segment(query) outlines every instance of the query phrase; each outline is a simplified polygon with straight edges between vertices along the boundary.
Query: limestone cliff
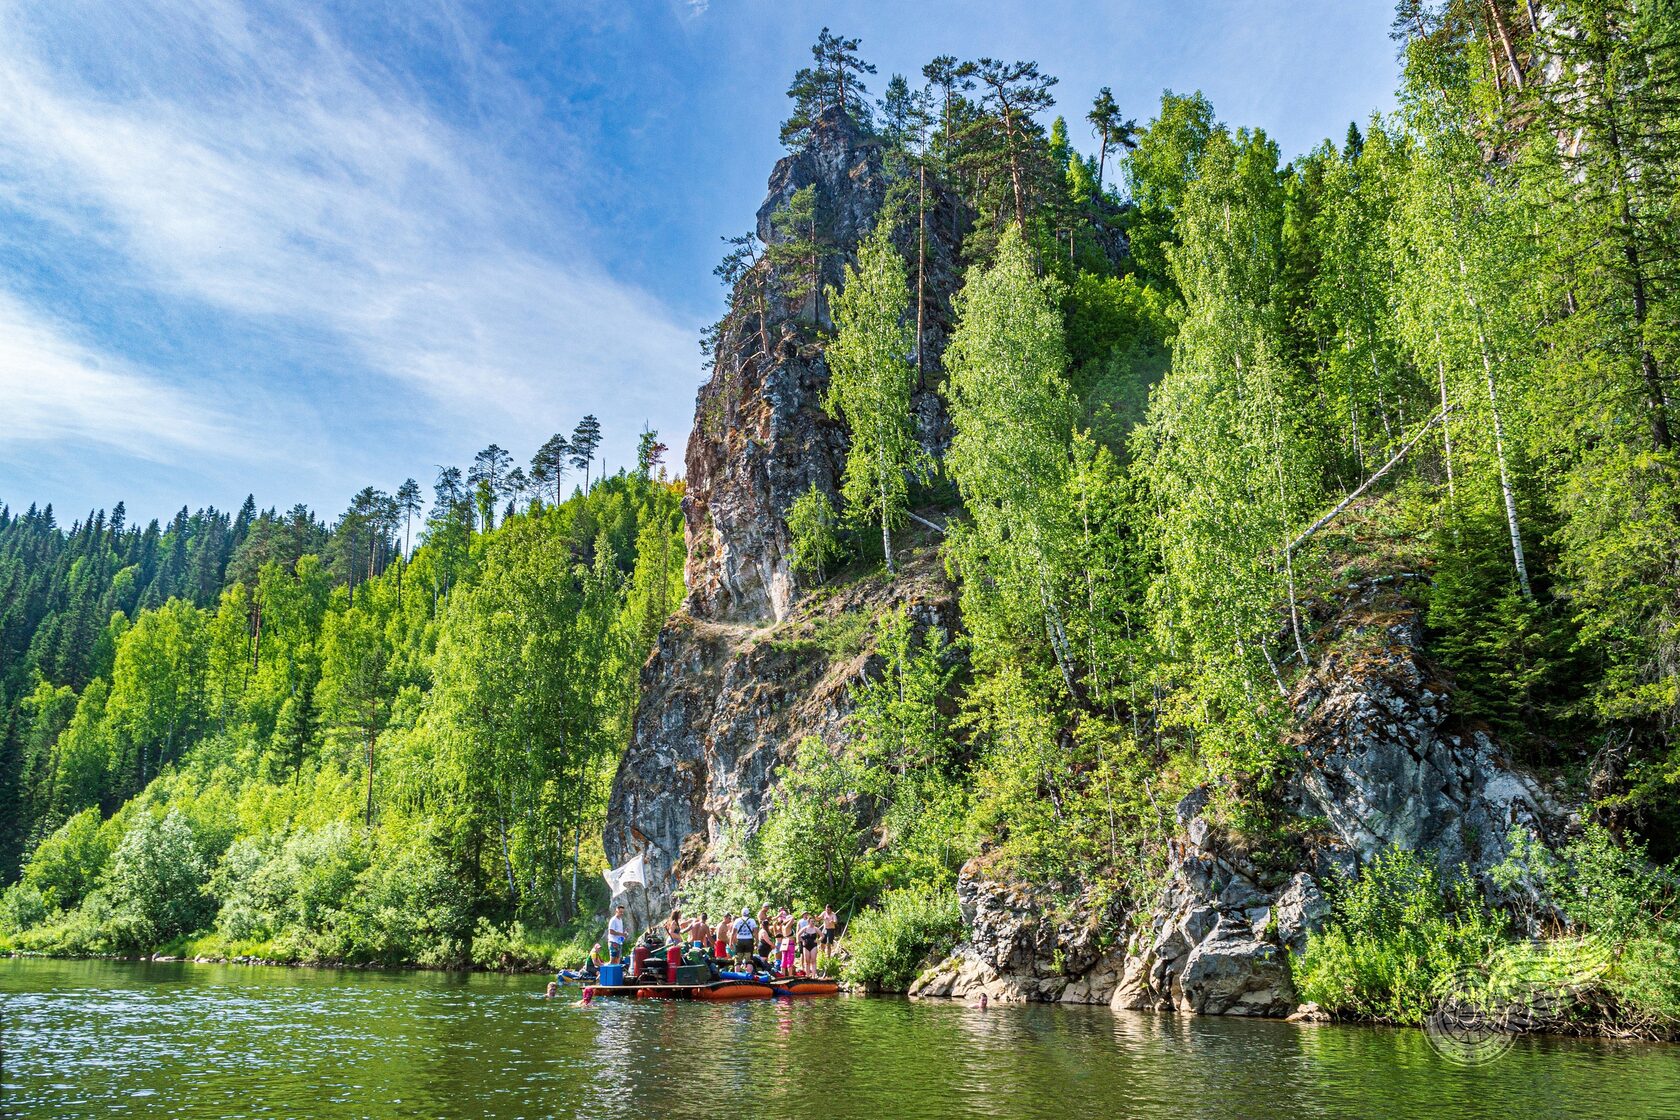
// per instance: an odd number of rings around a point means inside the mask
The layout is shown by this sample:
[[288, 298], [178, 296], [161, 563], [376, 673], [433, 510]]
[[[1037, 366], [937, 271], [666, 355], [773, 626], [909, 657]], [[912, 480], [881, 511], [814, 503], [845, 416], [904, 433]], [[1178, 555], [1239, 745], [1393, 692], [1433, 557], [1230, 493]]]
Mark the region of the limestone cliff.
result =
[[[849, 687], [869, 663], [869, 637], [861, 621], [891, 606], [908, 605], [921, 624], [954, 628], [954, 599], [931, 548], [900, 558], [905, 570], [895, 582], [862, 579], [815, 603], [804, 600], [792, 566], [784, 512], [812, 484], [835, 496], [845, 457], [846, 433], [822, 408], [828, 373], [816, 327], [827, 323], [828, 301], [789, 297], [799, 286], [766, 256], [755, 263], [733, 292], [733, 311], [718, 335], [711, 377], [700, 390], [686, 457], [687, 599], [681, 612], [662, 632], [643, 673], [632, 738], [613, 785], [604, 842], [611, 861], [646, 852], [650, 881], [633, 899], [642, 910], [666, 908], [680, 879], [706, 867], [723, 824], [738, 811], [750, 829], [762, 822], [774, 773], [804, 736], [815, 734], [837, 746]], [[845, 262], [888, 204], [891, 179], [881, 145], [837, 110], [818, 120], [808, 147], [777, 162], [758, 216], [758, 237], [772, 246], [780, 235], [771, 216], [802, 188], [814, 186], [822, 236], [832, 248], [820, 265], [825, 284], [840, 285]], [[949, 327], [949, 296], [959, 282], [958, 246], [953, 231], [966, 224], [953, 201], [929, 181], [926, 243], [918, 246], [914, 205], [919, 182], [899, 174], [909, 216], [896, 224], [898, 247], [913, 269], [920, 254], [926, 262], [923, 380], [914, 402], [920, 437], [936, 452], [944, 440], [945, 413], [933, 386]], [[835, 643], [835, 634], [855, 634], [855, 642]]]

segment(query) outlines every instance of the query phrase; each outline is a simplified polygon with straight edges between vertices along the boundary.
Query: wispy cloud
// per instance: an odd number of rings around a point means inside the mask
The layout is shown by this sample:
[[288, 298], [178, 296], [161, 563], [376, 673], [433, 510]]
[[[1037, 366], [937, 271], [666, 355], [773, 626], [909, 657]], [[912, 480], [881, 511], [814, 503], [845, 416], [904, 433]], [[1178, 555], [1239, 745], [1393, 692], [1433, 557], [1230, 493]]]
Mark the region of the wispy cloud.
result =
[[0, 401], [4, 401], [4, 422], [0, 424], [0, 451], [36, 442], [61, 442], [67, 437], [97, 444], [137, 457], [163, 462], [181, 453], [217, 452], [238, 442], [239, 430], [227, 417], [69, 336], [60, 325], [48, 320], [11, 295], [0, 290]]
[[[47, 20], [0, 12], [0, 191], [23, 214], [121, 259], [134, 281], [167, 298], [199, 302], [274, 330], [326, 333], [364, 365], [358, 376], [380, 378], [431, 403], [391, 420], [411, 424], [414, 415], [461, 414], [490, 429], [526, 436], [593, 406], [627, 435], [646, 415], [666, 420], [667, 432], [687, 421], [648, 371], [682, 371], [695, 365], [692, 326], [606, 273], [568, 230], [587, 218], [567, 210], [522, 158], [521, 144], [564, 142], [552, 134], [499, 137], [449, 121], [404, 77], [381, 69], [342, 44], [323, 22], [217, 0], [182, 6], [98, 9], [73, 16], [101, 52], [99, 80], [57, 58]], [[130, 34], [156, 46], [125, 60], [120, 43]], [[95, 410], [84, 423], [121, 421], [120, 410]]]

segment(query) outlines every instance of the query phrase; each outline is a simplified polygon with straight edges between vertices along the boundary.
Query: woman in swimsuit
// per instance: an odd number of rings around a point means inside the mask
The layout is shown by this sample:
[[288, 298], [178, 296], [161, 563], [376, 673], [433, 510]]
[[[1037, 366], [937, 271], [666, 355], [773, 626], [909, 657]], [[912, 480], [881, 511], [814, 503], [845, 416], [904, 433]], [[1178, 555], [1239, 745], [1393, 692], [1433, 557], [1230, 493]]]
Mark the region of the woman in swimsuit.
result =
[[817, 974], [817, 949], [821, 934], [818, 924], [808, 911], [800, 922], [799, 939], [802, 972], [809, 977]]

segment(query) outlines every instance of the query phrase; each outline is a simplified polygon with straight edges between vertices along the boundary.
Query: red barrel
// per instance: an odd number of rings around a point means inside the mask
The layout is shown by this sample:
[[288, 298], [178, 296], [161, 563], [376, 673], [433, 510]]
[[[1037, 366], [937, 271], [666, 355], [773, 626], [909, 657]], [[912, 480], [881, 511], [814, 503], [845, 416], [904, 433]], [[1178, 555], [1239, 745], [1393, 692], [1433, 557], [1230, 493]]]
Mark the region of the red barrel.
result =
[[634, 977], [640, 975], [645, 961], [648, 955], [648, 948], [643, 944], [638, 942], [632, 950], [631, 959], [631, 970], [630, 975]]

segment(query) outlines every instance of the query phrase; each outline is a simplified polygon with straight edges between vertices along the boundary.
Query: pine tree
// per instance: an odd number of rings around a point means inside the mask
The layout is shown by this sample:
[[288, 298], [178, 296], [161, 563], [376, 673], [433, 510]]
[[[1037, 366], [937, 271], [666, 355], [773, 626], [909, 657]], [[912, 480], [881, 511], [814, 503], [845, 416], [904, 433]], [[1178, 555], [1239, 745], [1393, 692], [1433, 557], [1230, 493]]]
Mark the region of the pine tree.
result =
[[499, 499], [505, 496], [506, 480], [512, 463], [511, 454], [493, 443], [475, 455], [473, 466], [467, 471], [466, 482], [472, 487], [479, 510], [482, 530], [487, 532], [494, 527], [494, 510]]
[[530, 477], [537, 488], [552, 487], [552, 504], [557, 508], [562, 502], [562, 486], [572, 452], [572, 446], [563, 435], [557, 433], [544, 442], [532, 459]]
[[787, 147], [796, 148], [808, 141], [811, 127], [829, 109], [836, 108], [861, 126], [868, 127], [870, 119], [867, 91], [861, 75], [876, 73], [876, 66], [862, 60], [858, 53], [859, 39], [833, 35], [825, 26], [811, 49], [814, 66], [797, 71], [787, 93], [795, 104], [793, 114], [782, 124], [781, 139]]
[[793, 191], [785, 204], [771, 213], [771, 225], [775, 236], [768, 248], [768, 257], [777, 270], [783, 296], [791, 306], [810, 301], [810, 324], [820, 326], [823, 263], [830, 247], [826, 220], [815, 183]]
[[1104, 86], [1100, 89], [1086, 118], [1093, 128], [1093, 134], [1100, 139], [1098, 164], [1096, 180], [1100, 190], [1103, 186], [1107, 152], [1111, 145], [1126, 148], [1136, 148], [1136, 143], [1132, 137], [1136, 129], [1136, 119], [1124, 119], [1109, 87]]
[[587, 493], [589, 486], [589, 469], [602, 438], [601, 425], [593, 414], [588, 414], [576, 426], [569, 442], [571, 453], [570, 460], [572, 465], [584, 473], [584, 488]]
[[1027, 212], [1032, 190], [1034, 152], [1042, 143], [1042, 131], [1033, 119], [1035, 115], [1053, 106], [1054, 98], [1049, 92], [1059, 79], [1041, 73], [1036, 62], [1022, 61], [1007, 63], [983, 57], [975, 63], [972, 72], [982, 91], [981, 103], [988, 115], [986, 126], [995, 133], [997, 147], [1010, 178], [1017, 228], [1027, 236]]

